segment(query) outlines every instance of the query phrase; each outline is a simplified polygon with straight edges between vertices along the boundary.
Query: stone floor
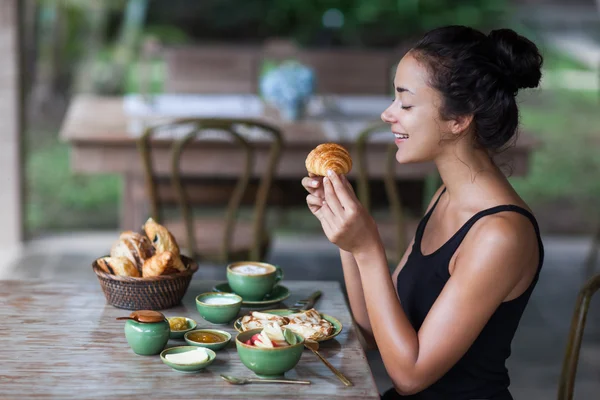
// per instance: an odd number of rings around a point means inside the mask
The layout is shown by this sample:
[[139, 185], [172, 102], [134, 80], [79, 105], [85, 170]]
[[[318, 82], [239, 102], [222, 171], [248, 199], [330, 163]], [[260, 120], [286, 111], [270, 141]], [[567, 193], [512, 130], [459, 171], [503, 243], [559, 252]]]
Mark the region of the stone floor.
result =
[[[531, 299], [513, 343], [513, 353], [508, 363], [512, 381], [511, 388], [515, 399], [556, 399], [557, 384], [575, 299], [578, 291], [584, 280], [582, 264], [591, 242], [585, 238], [545, 237], [544, 241], [546, 249], [546, 262], [536, 290]], [[84, 233], [72, 235], [59, 235], [31, 242], [16, 255], [16, 259], [9, 263], [0, 254], [0, 260], [5, 260], [4, 265], [0, 264], [0, 279], [35, 279], [81, 281], [96, 280], [90, 268], [91, 260], [107, 252], [117, 233], [113, 232], [97, 233]], [[268, 261], [283, 267], [287, 279], [342, 280], [339, 257], [336, 248], [323, 237], [281, 236], [274, 243]], [[600, 294], [592, 302], [585, 332], [577, 376], [575, 399], [600, 399]], [[378, 353], [368, 353], [369, 359], [379, 388], [383, 390], [391, 385]], [[220, 265], [202, 265], [194, 279], [225, 279], [224, 267]], [[600, 274], [600, 264], [596, 270]]]

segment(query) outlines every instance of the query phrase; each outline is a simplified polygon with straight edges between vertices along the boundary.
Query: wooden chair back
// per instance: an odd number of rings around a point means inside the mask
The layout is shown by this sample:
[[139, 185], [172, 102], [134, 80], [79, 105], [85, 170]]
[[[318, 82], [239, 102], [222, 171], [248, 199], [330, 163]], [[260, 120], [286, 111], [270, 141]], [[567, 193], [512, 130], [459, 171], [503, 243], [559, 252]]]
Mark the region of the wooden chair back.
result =
[[[385, 161], [386, 165], [384, 179], [385, 189], [391, 211], [396, 240], [394, 246], [397, 254], [401, 255], [407, 244], [405, 232], [405, 217], [401, 199], [397, 189], [395, 172], [396, 170], [396, 163], [395, 155], [397, 151], [397, 146], [392, 142], [387, 148]], [[368, 142], [372, 135], [387, 128], [387, 124], [379, 122], [364, 129], [357, 137], [355, 149], [356, 152], [355, 156], [357, 163], [357, 196], [365, 208], [370, 211], [370, 193], [367, 162], [366, 159], [366, 149]]]
[[[171, 123], [148, 128], [138, 142], [139, 149], [142, 159], [145, 175], [145, 184], [149, 199], [151, 215], [158, 221], [164, 220], [157, 190], [157, 184], [152, 163], [151, 140], [156, 133], [164, 129], [173, 129], [177, 127], [188, 127], [187, 133], [173, 144], [171, 160], [171, 184], [177, 198], [181, 217], [184, 223], [188, 250], [193, 257], [202, 259], [202, 254], [197, 254], [194, 224], [195, 220], [193, 214], [188, 190], [185, 186], [188, 180], [181, 173], [181, 159], [186, 147], [192, 143], [199, 145], [204, 142], [227, 139], [232, 146], [237, 145], [243, 149], [244, 161], [242, 170], [229, 199], [224, 218], [225, 226], [219, 258], [224, 261], [229, 260], [232, 236], [234, 232], [240, 205], [255, 165], [254, 145], [243, 131], [248, 130], [260, 130], [261, 138], [268, 138], [269, 158], [265, 169], [261, 176], [253, 207], [253, 244], [250, 250], [249, 260], [260, 260], [262, 239], [266, 233], [265, 218], [267, 200], [283, 144], [282, 134], [278, 129], [268, 124], [251, 120], [239, 119], [203, 118], [199, 119], [181, 119]], [[219, 131], [221, 138], [211, 137], [210, 132]]]
[[575, 308], [572, 318], [569, 336], [564, 357], [563, 362], [558, 391], [558, 400], [573, 400], [576, 374], [582, 340], [590, 302], [592, 297], [600, 288], [600, 273], [586, 281], [580, 290], [576, 301]]

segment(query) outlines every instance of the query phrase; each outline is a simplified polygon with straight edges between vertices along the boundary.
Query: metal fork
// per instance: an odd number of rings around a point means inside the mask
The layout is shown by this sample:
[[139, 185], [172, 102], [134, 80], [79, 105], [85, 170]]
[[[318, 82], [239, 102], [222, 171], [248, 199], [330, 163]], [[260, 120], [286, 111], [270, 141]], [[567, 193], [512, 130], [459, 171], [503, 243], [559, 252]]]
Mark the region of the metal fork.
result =
[[321, 297], [322, 293], [321, 291], [316, 291], [310, 295], [307, 299], [299, 300], [290, 308], [294, 309], [301, 310], [306, 310], [313, 307], [317, 300]]

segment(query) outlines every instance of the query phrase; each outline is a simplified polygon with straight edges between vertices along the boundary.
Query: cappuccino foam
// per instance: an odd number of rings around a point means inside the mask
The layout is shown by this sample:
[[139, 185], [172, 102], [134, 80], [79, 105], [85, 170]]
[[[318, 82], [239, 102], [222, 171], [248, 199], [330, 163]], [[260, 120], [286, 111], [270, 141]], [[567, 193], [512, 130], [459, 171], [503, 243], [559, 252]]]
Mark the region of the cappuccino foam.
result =
[[270, 269], [266, 267], [257, 265], [247, 264], [249, 265], [241, 265], [233, 267], [232, 270], [238, 273], [246, 275], [259, 275], [264, 274], [270, 272]]

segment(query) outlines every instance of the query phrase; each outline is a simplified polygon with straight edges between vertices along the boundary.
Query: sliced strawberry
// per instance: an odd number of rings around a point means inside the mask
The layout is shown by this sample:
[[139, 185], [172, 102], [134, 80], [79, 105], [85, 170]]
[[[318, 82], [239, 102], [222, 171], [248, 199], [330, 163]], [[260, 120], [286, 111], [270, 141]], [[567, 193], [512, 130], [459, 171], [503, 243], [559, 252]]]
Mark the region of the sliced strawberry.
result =
[[253, 341], [251, 340], [253, 339], [248, 339], [245, 343], [245, 344], [250, 345], [254, 345]]
[[252, 342], [254, 342], [258, 340], [260, 340], [260, 334], [254, 334], [251, 338]]

